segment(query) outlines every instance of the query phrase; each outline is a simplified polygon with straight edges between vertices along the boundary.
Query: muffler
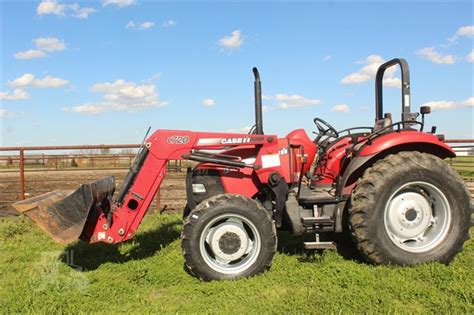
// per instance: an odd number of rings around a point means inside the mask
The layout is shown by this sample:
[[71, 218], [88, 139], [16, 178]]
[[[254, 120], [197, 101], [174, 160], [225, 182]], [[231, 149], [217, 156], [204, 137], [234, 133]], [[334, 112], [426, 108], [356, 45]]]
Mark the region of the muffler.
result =
[[108, 210], [109, 202], [114, 193], [115, 187], [115, 181], [114, 177], [108, 177], [86, 184], [82, 184], [78, 190], [58, 190], [40, 195], [23, 201], [18, 202], [13, 205], [19, 212], [25, 214], [29, 217], [42, 229], [46, 232], [57, 242], [63, 244], [67, 244], [75, 241], [81, 237], [85, 226], [95, 225], [95, 222], [88, 222], [88, 220], [97, 220], [97, 212], [99, 209]]

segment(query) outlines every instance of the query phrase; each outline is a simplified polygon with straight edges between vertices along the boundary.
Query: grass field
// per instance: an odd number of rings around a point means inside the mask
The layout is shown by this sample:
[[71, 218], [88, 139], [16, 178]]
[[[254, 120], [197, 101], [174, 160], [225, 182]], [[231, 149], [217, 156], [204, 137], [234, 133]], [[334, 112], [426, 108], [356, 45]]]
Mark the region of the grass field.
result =
[[[474, 310], [474, 240], [467, 241], [464, 251], [448, 266], [434, 263], [412, 267], [400, 267], [374, 266], [361, 262], [353, 256], [330, 251], [313, 255], [305, 253], [301, 248], [301, 238], [294, 239], [284, 234], [280, 234], [279, 249], [271, 270], [257, 277], [242, 280], [204, 283], [191, 276], [184, 270], [180, 247], [181, 220], [178, 214], [152, 214], [146, 217], [134, 241], [116, 246], [106, 245], [89, 245], [81, 243], [66, 247], [55, 244], [44, 233], [25, 217], [6, 218], [0, 219], [0, 313], [27, 312], [90, 312], [113, 313], [119, 312], [214, 313], [397, 313], [461, 313], [472, 314]], [[83, 269], [70, 267], [72, 252], [74, 257], [72, 262]]]
[[447, 159], [448, 163], [452, 165], [454, 169], [458, 171], [462, 177], [466, 180], [474, 180], [474, 156], [462, 156], [452, 159]]

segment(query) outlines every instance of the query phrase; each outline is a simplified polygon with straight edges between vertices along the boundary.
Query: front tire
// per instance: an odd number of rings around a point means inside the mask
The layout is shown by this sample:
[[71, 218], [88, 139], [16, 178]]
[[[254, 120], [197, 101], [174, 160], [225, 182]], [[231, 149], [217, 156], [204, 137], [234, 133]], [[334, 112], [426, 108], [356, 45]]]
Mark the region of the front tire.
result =
[[470, 216], [470, 196], [461, 178], [449, 165], [433, 155], [416, 152], [400, 152], [378, 161], [370, 168], [366, 170], [353, 192], [351, 198], [351, 206], [349, 210], [349, 218], [352, 235], [362, 256], [370, 262], [377, 264], [388, 264], [411, 265], [433, 261], [448, 263], [463, 249], [463, 243], [469, 238]]
[[275, 253], [277, 244], [276, 229], [266, 209], [257, 201], [239, 195], [221, 194], [202, 201], [185, 219], [182, 237], [182, 248], [187, 268], [192, 274], [205, 281], [215, 280], [234, 279], [253, 276], [264, 271], [270, 267]]

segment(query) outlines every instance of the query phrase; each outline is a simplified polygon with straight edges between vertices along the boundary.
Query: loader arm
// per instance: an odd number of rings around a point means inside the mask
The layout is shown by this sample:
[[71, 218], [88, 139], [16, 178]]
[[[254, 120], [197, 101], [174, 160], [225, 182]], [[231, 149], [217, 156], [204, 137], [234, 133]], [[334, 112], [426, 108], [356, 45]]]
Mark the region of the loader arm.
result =
[[[105, 178], [82, 186], [76, 191], [57, 191], [16, 203], [14, 206], [32, 219], [55, 240], [60, 243], [69, 243], [79, 238], [85, 242], [94, 243], [98, 242], [117, 243], [131, 239], [149, 208], [166, 174], [166, 165], [169, 160], [190, 160], [215, 164], [233, 168], [252, 168], [261, 183], [267, 183], [270, 173], [282, 171], [278, 156], [278, 139], [275, 135], [192, 132], [179, 130], [158, 130], [148, 138], [131, 167], [114, 199], [114, 177]], [[218, 151], [238, 146], [255, 149], [256, 161], [248, 165], [238, 157], [219, 154]]]
[[[181, 160], [185, 159], [205, 162], [237, 168], [246, 167], [253, 168], [261, 183], [267, 183], [269, 174], [275, 171], [280, 171], [280, 165], [267, 167], [265, 160], [269, 155], [278, 154], [278, 142], [276, 136], [268, 135], [251, 135], [220, 133], [212, 133], [169, 130], [158, 130], [146, 140], [143, 150], [138, 157], [138, 164], [132, 167], [119, 192], [116, 199], [112, 201], [110, 213], [100, 213], [96, 222], [87, 222], [82, 239], [91, 243], [103, 241], [110, 243], [122, 242], [131, 238], [140, 224], [161, 184], [166, 174], [166, 165], [169, 160]], [[234, 157], [226, 156], [199, 150], [222, 150], [233, 146], [255, 146], [256, 154], [256, 161], [252, 164], [247, 164]]]

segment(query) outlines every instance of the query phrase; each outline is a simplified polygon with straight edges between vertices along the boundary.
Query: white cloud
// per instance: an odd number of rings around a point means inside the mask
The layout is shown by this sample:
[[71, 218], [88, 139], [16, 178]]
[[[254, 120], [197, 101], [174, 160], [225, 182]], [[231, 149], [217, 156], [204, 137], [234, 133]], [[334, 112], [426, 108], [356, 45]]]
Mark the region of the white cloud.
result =
[[234, 30], [229, 36], [225, 36], [219, 40], [219, 45], [224, 49], [226, 49], [230, 51], [238, 50], [243, 43], [244, 41], [240, 30]]
[[62, 109], [63, 111], [67, 112], [86, 113], [84, 114], [96, 115], [107, 111], [107, 107], [102, 105], [103, 104], [83, 104], [85, 105], [81, 105], [72, 107], [66, 107]]
[[442, 100], [440, 101], [430, 101], [423, 104], [420, 106], [430, 106], [432, 110], [449, 110], [458, 108], [469, 107], [474, 107], [474, 97], [471, 97], [461, 102], [451, 101]]
[[35, 79], [34, 74], [26, 73], [9, 83], [14, 88], [24, 88], [28, 87], [45, 88], [57, 88], [68, 84], [70, 82], [61, 78], [55, 77], [49, 75], [43, 78]]
[[33, 41], [38, 49], [42, 51], [52, 52], [57, 51], [61, 51], [65, 49], [66, 47], [64, 41], [54, 37], [41, 37], [33, 40]]
[[130, 21], [126, 24], [125, 28], [128, 29], [132, 29], [145, 30], [150, 28], [154, 26], [155, 24], [154, 22], [150, 21], [146, 21], [140, 24], [136, 24], [134, 21]]
[[148, 83], [152, 83], [161, 79], [162, 73], [156, 73], [154, 74], [148, 78], [144, 80], [143, 81], [143, 82]]
[[347, 85], [354, 84], [358, 84], [371, 80], [372, 78], [370, 75], [357, 72], [356, 72], [348, 75], [341, 80], [341, 83]]
[[452, 37], [447, 40], [452, 43], [456, 42], [458, 38], [463, 37], [473, 37], [474, 35], [474, 25], [468, 25], [460, 27]]
[[148, 29], [154, 26], [155, 23], [150, 21], [145, 21], [147, 22], [143, 22], [140, 26], [139, 28], [142, 29]]
[[466, 60], [471, 63], [473, 63], [474, 61], [474, 49], [472, 49], [470, 53], [466, 56]]
[[201, 103], [204, 106], [211, 107], [215, 105], [215, 100], [211, 98], [206, 98], [202, 100]]
[[38, 4], [37, 9], [37, 14], [40, 15], [50, 15], [48, 14], [57, 15], [64, 15], [65, 10], [67, 6], [63, 4], [59, 4], [56, 0], [43, 0]]
[[81, 8], [78, 3], [74, 3], [70, 5], [70, 8], [72, 11], [71, 15], [76, 18], [81, 19], [87, 19], [89, 16], [91, 14], [97, 11], [95, 10], [97, 9], [86, 7]]
[[177, 25], [177, 22], [174, 20], [170, 19], [165, 21], [164, 21], [162, 25], [162, 26], [166, 28], [173, 27]]
[[295, 94], [291, 95], [280, 93], [273, 95], [263, 95], [261, 99], [268, 101], [272, 103], [272, 105], [263, 106], [263, 111], [266, 112], [270, 111], [274, 109], [280, 109], [284, 110], [294, 108], [299, 108], [309, 106], [319, 105], [322, 102], [318, 99], [307, 98], [301, 95]]
[[29, 96], [24, 90], [20, 89], [14, 89], [12, 93], [10, 91], [0, 92], [0, 100], [13, 101], [24, 100], [29, 98]]
[[387, 77], [383, 79], [383, 82], [384, 86], [397, 88], [401, 87], [401, 80], [399, 78], [395, 77]]
[[97, 12], [94, 8], [81, 8], [78, 3], [66, 4], [62, 4], [55, 0], [42, 0], [37, 7], [37, 15], [50, 15], [65, 16], [68, 12], [73, 17], [81, 19], [87, 19], [91, 13]]
[[323, 60], [325, 62], [329, 61], [333, 58], [332, 57], [331, 55], [328, 55], [324, 57]]
[[330, 109], [332, 110], [330, 111], [337, 112], [345, 113], [349, 112], [349, 106], [345, 104], [338, 104], [340, 105], [336, 105]]
[[155, 85], [151, 84], [137, 84], [133, 82], [127, 82], [123, 80], [117, 80], [114, 82], [110, 82], [98, 83], [92, 86], [92, 91], [96, 92], [103, 93], [102, 101], [95, 103], [88, 103], [77, 106], [63, 108], [63, 111], [91, 114], [98, 114], [110, 111], [121, 111], [128, 110], [133, 111], [148, 108], [153, 108], [166, 106], [168, 103], [159, 100]]
[[34, 75], [30, 74], [31, 73], [27, 73], [19, 77], [10, 83], [11, 86], [15, 88], [18, 87], [24, 87], [28, 86], [32, 84], [34, 80]]
[[[356, 72], [350, 74], [346, 76], [340, 81], [342, 85], [347, 85], [360, 84], [374, 79], [377, 71], [380, 65], [385, 62], [384, 58], [379, 55], [374, 54], [367, 57], [362, 63], [364, 66]], [[394, 67], [390, 67], [385, 71], [383, 84], [386, 86], [391, 87], [400, 87], [400, 79], [394, 76], [397, 69]]]
[[49, 75], [41, 79], [36, 79], [32, 82], [34, 87], [43, 88], [57, 88], [68, 84], [70, 82], [61, 78], [55, 77]]
[[25, 51], [21, 51], [14, 54], [14, 57], [17, 59], [24, 60], [36, 58], [42, 58], [46, 57], [46, 55], [43, 51], [32, 49]]
[[102, 0], [102, 4], [103, 6], [114, 5], [120, 7], [124, 7], [134, 5], [138, 2], [135, 0]]
[[467, 36], [471, 37], [474, 36], [474, 25], [469, 25], [461, 27], [460, 27], [456, 33], [455, 36], [461, 37], [462, 36]]
[[455, 57], [452, 55], [444, 55], [438, 52], [433, 48], [435, 47], [426, 47], [421, 49], [416, 52], [419, 55], [423, 58], [428, 60], [434, 63], [441, 64], [454, 64], [455, 62]]
[[64, 41], [54, 37], [41, 37], [39, 38], [33, 39], [33, 43], [34, 43], [37, 49], [32, 49], [25, 51], [21, 51], [14, 54], [14, 58], [23, 60], [28, 59], [39, 58], [43, 58], [47, 56], [46, 52], [52, 52], [61, 51], [67, 48]]

